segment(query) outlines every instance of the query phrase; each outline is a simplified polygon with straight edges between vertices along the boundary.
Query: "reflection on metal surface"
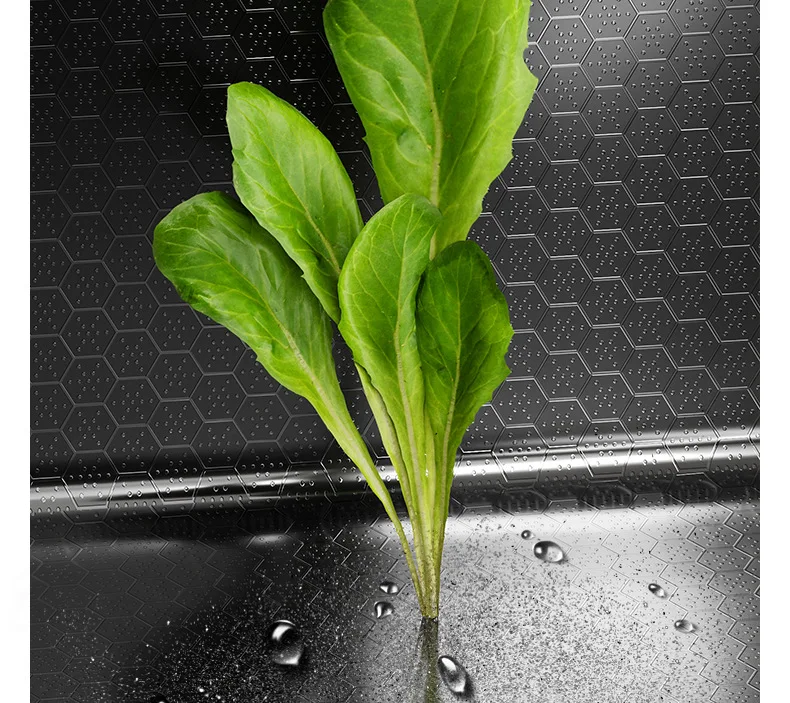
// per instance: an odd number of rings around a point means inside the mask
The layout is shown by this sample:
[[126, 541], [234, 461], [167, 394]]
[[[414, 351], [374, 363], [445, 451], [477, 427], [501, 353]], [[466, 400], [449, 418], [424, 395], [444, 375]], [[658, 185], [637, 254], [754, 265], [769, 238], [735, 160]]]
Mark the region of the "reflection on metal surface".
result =
[[[696, 499], [713, 499], [721, 487], [755, 485], [759, 471], [759, 438], [741, 438], [683, 445], [682, 438], [670, 436], [666, 442], [637, 444], [618, 451], [592, 442], [582, 447], [540, 452], [509, 451], [506, 455], [479, 453], [462, 458], [456, 465], [453, 493], [464, 504], [477, 501], [490, 504], [493, 495], [531, 495], [540, 501], [577, 497], [596, 507], [628, 505], [634, 492], [682, 492], [677, 496], [684, 500], [692, 497], [683, 492], [693, 487]], [[264, 485], [256, 484], [256, 474], [227, 469], [214, 471], [191, 481], [171, 481], [164, 485], [143, 473], [125, 475], [111, 481], [73, 486], [60, 479], [34, 482], [30, 489], [31, 513], [37, 515], [64, 513], [95, 519], [139, 511], [162, 515], [222, 508], [261, 508], [282, 503], [359, 498], [367, 493], [365, 483], [338, 480], [354, 468], [347, 464], [331, 467], [304, 464], [283, 469], [282, 473], [272, 472]], [[382, 463], [381, 470], [391, 490], [398, 490], [393, 470]], [[687, 449], [705, 460], [686, 465], [677, 454]], [[178, 490], [169, 490], [175, 482]]]
[[440, 699], [438, 686], [437, 663], [439, 635], [439, 619], [422, 618], [419, 625], [413, 667], [413, 683], [411, 689], [410, 703], [439, 703]]
[[[685, 476], [671, 494], [630, 492], [627, 506], [594, 507], [580, 498], [537, 499], [534, 494], [498, 494], [493, 503], [456, 504], [448, 523], [438, 644], [427, 670], [414, 664], [419, 648], [420, 617], [395, 533], [372, 499], [301, 504], [291, 501], [261, 510], [225, 507], [157, 517], [148, 510], [131, 510], [108, 521], [41, 514], [32, 520], [32, 690], [34, 700], [145, 701], [155, 693], [186, 703], [199, 703], [198, 686], [230, 703], [245, 703], [268, 694], [270, 702], [311, 703], [322, 701], [402, 703], [411, 699], [418, 670], [439, 702], [450, 703], [453, 695], [438, 682], [437, 657], [450, 653], [470, 672], [478, 701], [572, 703], [758, 701], [759, 507], [752, 488], [717, 489], [696, 486]], [[278, 619], [298, 624], [306, 650], [300, 667], [280, 667], [270, 660], [269, 627]], [[561, 563], [545, 563], [533, 557], [532, 544], [519, 536], [524, 529], [559, 545], [569, 558]], [[384, 579], [403, 584], [391, 616], [377, 620], [372, 610]], [[680, 619], [695, 623], [695, 632], [678, 632], [673, 624]], [[654, 598], [647, 586], [658, 581], [668, 597]]]

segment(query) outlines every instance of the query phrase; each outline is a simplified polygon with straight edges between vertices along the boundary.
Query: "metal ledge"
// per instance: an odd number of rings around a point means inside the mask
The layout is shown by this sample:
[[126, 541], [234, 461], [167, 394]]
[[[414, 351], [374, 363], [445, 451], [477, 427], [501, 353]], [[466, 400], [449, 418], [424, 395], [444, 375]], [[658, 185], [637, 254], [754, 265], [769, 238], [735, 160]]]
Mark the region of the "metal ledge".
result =
[[[607, 504], [628, 505], [630, 492], [668, 493], [693, 484], [700, 499], [715, 499], [720, 489], [755, 486], [759, 475], [759, 434], [729, 438], [697, 437], [691, 433], [655, 442], [631, 443], [620, 437], [603, 437], [580, 446], [552, 449], [515, 447], [511, 450], [463, 455], [456, 466], [453, 498], [463, 505], [497, 502], [527, 491], [547, 501], [577, 499], [599, 508]], [[166, 515], [234, 507], [255, 508], [287, 503], [356, 499], [370, 492], [360, 474], [346, 460], [294, 465], [275, 472], [253, 466], [243, 469], [216, 469], [173, 476], [166, 472], [124, 474], [113, 480], [76, 485], [59, 479], [34, 480], [30, 493], [31, 515], [65, 515], [82, 520], [99, 520], [132, 513]], [[392, 467], [382, 463], [379, 468], [394, 494], [400, 493]]]

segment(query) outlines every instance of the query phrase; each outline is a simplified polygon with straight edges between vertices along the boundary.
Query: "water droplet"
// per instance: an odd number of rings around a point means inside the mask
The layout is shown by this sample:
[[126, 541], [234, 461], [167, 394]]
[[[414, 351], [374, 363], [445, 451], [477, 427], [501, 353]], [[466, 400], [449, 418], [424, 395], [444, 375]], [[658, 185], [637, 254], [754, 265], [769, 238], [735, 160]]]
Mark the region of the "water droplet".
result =
[[394, 611], [392, 604], [386, 601], [377, 601], [374, 605], [374, 611], [376, 619], [381, 619], [390, 616]]
[[293, 623], [287, 620], [280, 620], [273, 622], [268, 637], [274, 648], [271, 654], [271, 660], [275, 663], [282, 666], [299, 666], [304, 650], [300, 632]]
[[456, 694], [463, 694], [467, 692], [469, 685], [469, 678], [467, 673], [463, 666], [453, 657], [447, 655], [443, 655], [438, 658], [438, 666], [441, 677], [444, 683], [450, 691]]
[[534, 555], [542, 561], [555, 563], [563, 561], [565, 559], [565, 555], [562, 549], [556, 543], [549, 541], [539, 541], [534, 545], [533, 550]]
[[659, 585], [654, 583], [648, 585], [649, 591], [659, 598], [666, 598], [667, 594], [665, 590]]
[[677, 620], [674, 624], [675, 629], [681, 632], [688, 633], [695, 632], [697, 628], [694, 624], [687, 620], [681, 619], [682, 620]]
[[149, 703], [168, 703], [168, 702], [164, 695], [157, 693], [156, 693], [149, 699]]
[[525, 540], [527, 540], [531, 538], [533, 533], [529, 530], [526, 529], [521, 532], [521, 538]]
[[394, 595], [400, 592], [400, 585], [394, 582], [389, 580], [385, 580], [379, 585], [379, 589], [385, 593], [389, 595]]
[[197, 690], [198, 690], [199, 693], [203, 693], [205, 692], [205, 688], [202, 686], [198, 686]]

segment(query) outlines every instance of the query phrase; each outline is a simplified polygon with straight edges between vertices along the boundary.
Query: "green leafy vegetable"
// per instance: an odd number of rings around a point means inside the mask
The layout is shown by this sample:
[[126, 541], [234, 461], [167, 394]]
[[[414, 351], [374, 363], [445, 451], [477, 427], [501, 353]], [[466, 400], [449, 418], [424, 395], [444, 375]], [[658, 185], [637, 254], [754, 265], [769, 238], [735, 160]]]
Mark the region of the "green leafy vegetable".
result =
[[[243, 82], [229, 87], [227, 117], [233, 153], [234, 184], [242, 204], [221, 193], [200, 194], [172, 210], [155, 229], [154, 254], [157, 265], [186, 301], [242, 339], [279, 383], [306, 398], [359, 470], [393, 522], [404, 549], [422, 614], [431, 618], [438, 616], [441, 558], [456, 453], [474, 416], [508, 374], [504, 359], [512, 334], [505, 298], [498, 289], [491, 264], [477, 244], [464, 241], [489, 185], [511, 158], [511, 141], [536, 86], [523, 61], [529, 0], [329, 0], [324, 17], [331, 48], [361, 118], [386, 206], [363, 225], [350, 179], [330, 143], [301, 113], [262, 87]], [[352, 351], [363, 387], [397, 476], [413, 530], [413, 552], [385, 485], [349, 413], [339, 385], [332, 355], [333, 320]]]
[[234, 186], [243, 204], [255, 217], [259, 224], [271, 232], [304, 273], [305, 279], [332, 319], [338, 321], [337, 283], [344, 260], [362, 224], [352, 184], [336, 152], [326, 138], [297, 110], [262, 87], [248, 83], [239, 83], [229, 87], [227, 119], [232, 146]]
[[481, 406], [490, 400], [494, 391], [509, 375], [509, 369], [504, 361], [513, 333], [506, 300], [497, 286], [494, 272], [486, 254], [474, 242], [458, 242], [446, 249], [433, 260], [426, 271], [417, 301], [417, 336], [426, 385], [426, 410], [434, 433], [437, 465], [451, 467], [464, 434]]
[[389, 495], [350, 416], [338, 381], [332, 353], [332, 332], [330, 320], [302, 277], [300, 270], [271, 235], [238, 203], [222, 193], [215, 192], [198, 195], [173, 209], [155, 228], [154, 254], [157, 265], [187, 303], [229, 330], [250, 346], [269, 373], [286, 388], [304, 397], [311, 403], [340, 445], [358, 467], [400, 531], [400, 525]]
[[172, 281], [182, 298], [196, 309], [228, 328], [252, 348], [276, 380], [294, 392], [304, 396], [314, 404], [325, 405], [325, 398], [333, 398], [336, 373], [331, 354], [331, 329], [329, 320], [301, 277], [301, 272], [276, 241], [236, 202], [222, 193], [200, 194], [176, 207], [155, 229], [154, 254], [160, 270]]
[[421, 194], [440, 209], [444, 217], [434, 248], [436, 253], [454, 241], [463, 240], [481, 211], [483, 198], [493, 180], [512, 158], [512, 141], [538, 83], [524, 63], [530, 0], [330, 0], [323, 15], [326, 33], [343, 80], [362, 120], [384, 202], [388, 202], [405, 193]]
[[386, 206], [369, 221], [352, 248], [340, 279], [339, 290], [342, 315], [340, 331], [353, 353], [358, 364], [365, 368], [373, 385], [382, 398], [393, 424], [399, 445], [407, 450], [403, 456], [405, 464], [414, 470], [424, 462], [425, 452], [424, 426], [418, 420], [424, 407], [424, 389], [419, 352], [417, 346], [415, 312], [416, 294], [423, 271], [428, 263], [430, 242], [441, 219], [439, 212], [424, 199], [417, 196], [405, 195]]
[[493, 392], [510, 374], [504, 361], [513, 333], [506, 300], [497, 286], [492, 266], [485, 253], [474, 242], [457, 242], [441, 252], [427, 268], [418, 296], [416, 312], [417, 336], [425, 383], [425, 410], [432, 436], [436, 483], [433, 489], [435, 523], [433, 537], [440, 540], [436, 553], [441, 555], [455, 456], [467, 429], [484, 403], [491, 400]]
[[353, 353], [357, 364], [364, 369], [383, 404], [383, 408], [373, 408], [379, 424], [388, 427], [382, 438], [395, 467], [408, 505], [417, 506], [416, 511], [409, 510], [415, 526], [415, 546], [419, 563], [428, 568], [431, 555], [426, 546], [430, 541], [431, 500], [425, 478], [427, 465], [424, 408], [424, 385], [416, 334], [415, 306], [417, 289], [429, 259], [430, 243], [441, 220], [440, 212], [421, 196], [404, 195], [383, 208], [366, 225], [350, 251], [339, 281], [341, 313], [340, 331]]

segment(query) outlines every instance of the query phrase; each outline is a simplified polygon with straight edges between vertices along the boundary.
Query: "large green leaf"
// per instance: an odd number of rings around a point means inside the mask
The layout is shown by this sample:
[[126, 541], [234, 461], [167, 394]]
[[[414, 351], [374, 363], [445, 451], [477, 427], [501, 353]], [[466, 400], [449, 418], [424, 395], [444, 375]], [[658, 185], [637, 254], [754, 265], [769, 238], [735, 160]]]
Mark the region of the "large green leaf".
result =
[[416, 296], [421, 276], [429, 260], [430, 242], [441, 220], [438, 210], [420, 196], [404, 195], [383, 208], [366, 224], [348, 255], [339, 282], [341, 314], [340, 331], [386, 408], [386, 416], [376, 413], [385, 440], [391, 422], [391, 435], [398, 446], [386, 446], [397, 468], [400, 458], [410, 474], [400, 477], [409, 502], [412, 495], [419, 500], [421, 489], [418, 471], [426, 466], [424, 426], [424, 387], [415, 329]]
[[249, 345], [272, 376], [284, 386], [308, 399], [354, 462], [365, 462], [361, 447], [348, 437], [351, 422], [338, 382], [331, 350], [332, 336], [331, 322], [302, 277], [300, 270], [274, 238], [256, 223], [255, 219], [238, 203], [222, 193], [206, 193], [194, 197], [171, 211], [155, 229], [154, 256], [159, 269], [175, 286], [180, 296], [193, 307], [224, 326]]
[[338, 321], [337, 281], [347, 253], [362, 226], [362, 222], [351, 181], [332, 145], [301, 113], [263, 87], [249, 83], [239, 83], [229, 86], [227, 120], [232, 145], [234, 186], [243, 204], [276, 239], [302, 270], [306, 281], [332, 319]]
[[[457, 242], [444, 250], [428, 265], [417, 299], [417, 337], [425, 381], [425, 406], [432, 433], [439, 483], [436, 498], [445, 502], [449, 495], [449, 488], [457, 450], [467, 429], [484, 403], [490, 400], [494, 391], [510, 372], [504, 360], [513, 333], [506, 300], [498, 288], [490, 261], [478, 245], [472, 242]], [[441, 506], [436, 513], [446, 516], [447, 507]]]
[[444, 217], [433, 249], [437, 252], [453, 242], [465, 239], [471, 226], [481, 212], [483, 198], [489, 186], [512, 158], [512, 139], [520, 125], [538, 82], [524, 63], [530, 2], [523, 0], [330, 0], [323, 16], [328, 40], [346, 87], [362, 119], [384, 202], [388, 202], [405, 193], [421, 194], [440, 209]]

